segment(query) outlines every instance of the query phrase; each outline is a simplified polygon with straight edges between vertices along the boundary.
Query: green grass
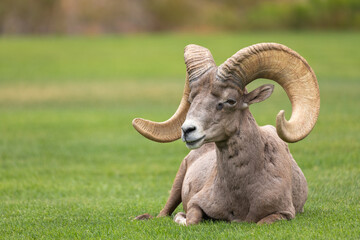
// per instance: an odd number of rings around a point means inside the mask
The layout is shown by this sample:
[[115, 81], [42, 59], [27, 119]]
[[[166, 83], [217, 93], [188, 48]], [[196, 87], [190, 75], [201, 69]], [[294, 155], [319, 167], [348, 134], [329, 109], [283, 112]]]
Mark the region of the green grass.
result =
[[[111, 239], [232, 239], [356, 239], [360, 238], [360, 63], [360, 33], [344, 32], [260, 33], [198, 35], [178, 34], [120, 36], [88, 38], [82, 37], [56, 37], [0, 38], [0, 239], [34, 238], [83, 239], [94, 238]], [[174, 177], [182, 159], [188, 151], [182, 142], [159, 144], [146, 140], [132, 129], [131, 120], [139, 116], [159, 121], [167, 119], [175, 110], [181, 97], [184, 77], [183, 48], [186, 44], [195, 43], [209, 47], [218, 65], [242, 47], [263, 41], [280, 42], [294, 49], [306, 58], [317, 74], [321, 93], [321, 110], [318, 122], [312, 133], [303, 141], [290, 145], [291, 151], [307, 178], [309, 186], [309, 195], [304, 212], [291, 221], [281, 221], [269, 226], [260, 226], [246, 223], [204, 222], [197, 226], [185, 227], [176, 225], [170, 217], [142, 222], [130, 221], [134, 216], [147, 212], [154, 215], [160, 211], [166, 200]], [[291, 107], [283, 91], [277, 86], [273, 96], [265, 102], [252, 106], [251, 110], [260, 125], [275, 123], [275, 116], [279, 110], [285, 109], [289, 118]], [[260, 85], [256, 82], [250, 88]], [[180, 205], [176, 212], [183, 210]]]

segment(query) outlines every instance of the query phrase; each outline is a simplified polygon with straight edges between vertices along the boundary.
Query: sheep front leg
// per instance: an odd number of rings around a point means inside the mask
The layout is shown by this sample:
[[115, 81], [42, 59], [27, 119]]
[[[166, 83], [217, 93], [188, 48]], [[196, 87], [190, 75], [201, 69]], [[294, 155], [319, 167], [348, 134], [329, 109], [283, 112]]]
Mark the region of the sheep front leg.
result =
[[177, 213], [174, 218], [174, 221], [180, 225], [190, 225], [197, 224], [201, 221], [203, 217], [203, 213], [200, 207], [196, 206], [194, 206], [190, 208], [187, 214], [186, 214], [182, 212]]
[[170, 216], [176, 208], [181, 202], [182, 201], [181, 197], [181, 193], [183, 181], [186, 173], [186, 157], [182, 162], [177, 173], [172, 186], [170, 193], [170, 195], [163, 209], [162, 209], [157, 217]]
[[194, 205], [189, 208], [187, 213], [186, 216], [186, 224], [187, 226], [190, 225], [198, 224], [203, 218], [203, 212], [201, 208], [197, 205]]

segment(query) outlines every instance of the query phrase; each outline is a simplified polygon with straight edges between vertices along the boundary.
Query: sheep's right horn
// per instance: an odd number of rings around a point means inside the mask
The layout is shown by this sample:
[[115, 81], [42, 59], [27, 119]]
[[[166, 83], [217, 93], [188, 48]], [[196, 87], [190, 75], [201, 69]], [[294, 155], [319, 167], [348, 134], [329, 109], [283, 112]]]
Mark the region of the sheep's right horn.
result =
[[161, 123], [150, 121], [145, 119], [139, 118], [134, 119], [132, 123], [134, 128], [141, 134], [147, 138], [154, 141], [159, 142], [171, 142], [176, 140], [181, 137], [181, 126], [185, 120], [190, 104], [188, 101], [189, 92], [190, 92], [189, 88], [189, 84], [188, 77], [186, 77], [185, 85], [182, 99], [178, 108], [174, 115], [171, 118], [164, 122], [159, 122]]
[[135, 129], [141, 134], [147, 138], [154, 141], [161, 142], [169, 142], [177, 140], [181, 137], [181, 126], [185, 120], [190, 104], [188, 101], [189, 94], [190, 92], [189, 83], [196, 80], [211, 68], [216, 66], [211, 54], [209, 50], [203, 47], [192, 44], [185, 47], [184, 56], [187, 71], [187, 75], [184, 90], [183, 96], [180, 104], [175, 114], [168, 120], [160, 123], [147, 120], [139, 118], [134, 119], [132, 123]]

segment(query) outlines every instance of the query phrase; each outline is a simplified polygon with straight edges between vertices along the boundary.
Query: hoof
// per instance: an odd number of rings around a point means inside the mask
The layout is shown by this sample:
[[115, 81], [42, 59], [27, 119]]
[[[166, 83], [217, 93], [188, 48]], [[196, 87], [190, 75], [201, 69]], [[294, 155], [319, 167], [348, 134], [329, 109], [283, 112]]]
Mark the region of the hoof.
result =
[[180, 212], [176, 214], [174, 218], [174, 221], [180, 225], [186, 225], [186, 214], [182, 212]]
[[152, 218], [154, 217], [147, 213], [140, 215], [134, 218], [134, 220], [147, 220]]

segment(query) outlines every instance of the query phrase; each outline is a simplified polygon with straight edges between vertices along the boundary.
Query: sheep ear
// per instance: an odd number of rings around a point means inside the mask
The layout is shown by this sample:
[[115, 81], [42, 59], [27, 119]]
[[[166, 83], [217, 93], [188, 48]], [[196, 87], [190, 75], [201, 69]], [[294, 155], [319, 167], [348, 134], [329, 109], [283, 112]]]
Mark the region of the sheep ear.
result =
[[244, 96], [244, 103], [248, 105], [252, 105], [251, 104], [260, 102], [265, 100], [269, 97], [270, 97], [274, 89], [274, 85], [270, 84], [265, 84], [248, 93]]

